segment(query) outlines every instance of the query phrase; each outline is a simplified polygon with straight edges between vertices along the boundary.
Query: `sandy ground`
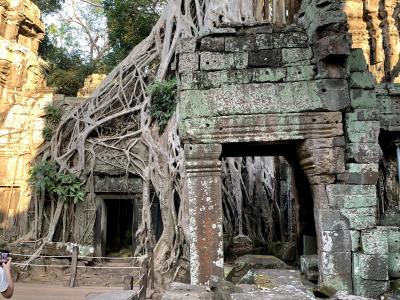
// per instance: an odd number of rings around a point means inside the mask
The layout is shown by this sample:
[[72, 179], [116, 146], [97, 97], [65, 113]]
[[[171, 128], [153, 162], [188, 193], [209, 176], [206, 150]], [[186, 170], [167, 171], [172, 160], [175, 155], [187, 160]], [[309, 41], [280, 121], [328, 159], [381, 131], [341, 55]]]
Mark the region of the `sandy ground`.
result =
[[119, 287], [111, 288], [113, 287], [85, 287], [69, 288], [61, 286], [55, 286], [40, 284], [36, 284], [18, 283], [18, 281], [15, 285], [14, 295], [11, 299], [18, 300], [73, 300], [84, 300], [87, 295], [92, 294], [96, 294], [108, 292], [122, 289]]

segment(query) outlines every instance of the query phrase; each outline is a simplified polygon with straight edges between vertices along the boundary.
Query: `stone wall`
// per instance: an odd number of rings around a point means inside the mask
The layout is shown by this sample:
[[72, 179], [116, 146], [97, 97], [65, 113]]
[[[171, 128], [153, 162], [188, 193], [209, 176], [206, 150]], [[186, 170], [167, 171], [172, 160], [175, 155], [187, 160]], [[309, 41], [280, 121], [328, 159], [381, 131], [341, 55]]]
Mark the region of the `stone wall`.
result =
[[52, 101], [52, 90], [47, 88], [43, 72], [45, 65], [44, 61], [39, 58], [37, 53], [40, 40], [43, 38], [44, 26], [40, 19], [40, 10], [31, 2], [26, 0], [22, 1], [1, 1], [0, 6], [0, 146], [0, 177], [1, 229], [7, 229], [7, 235], [15, 235], [27, 233], [27, 213], [30, 201], [29, 191], [27, 183], [29, 164], [43, 140], [42, 135], [42, 130], [44, 126], [43, 113], [43, 108]]
[[[312, 1], [304, 1], [299, 14], [299, 25], [279, 27], [268, 24], [224, 28], [196, 39], [183, 39], [178, 46], [179, 102], [180, 132], [185, 148], [188, 191], [190, 203], [191, 248], [191, 276], [193, 284], [206, 284], [211, 274], [221, 274], [223, 257], [221, 238], [220, 154], [225, 143], [292, 143], [296, 146], [299, 162], [308, 178], [313, 195], [319, 257], [320, 284], [350, 291], [363, 296], [376, 297], [389, 289], [389, 276], [397, 275], [397, 264], [393, 239], [398, 229], [379, 226], [377, 215], [377, 186], [379, 163], [382, 153], [378, 138], [385, 120], [396, 115], [396, 106], [385, 114], [378, 98], [390, 98], [390, 106], [397, 101], [389, 85], [376, 90], [374, 75], [370, 73], [363, 49], [354, 49], [354, 38], [348, 30], [347, 16], [340, 1]], [[392, 126], [390, 130], [399, 130]]]
[[78, 91], [78, 97], [90, 97], [91, 95], [95, 90], [102, 82], [106, 77], [108, 75], [104, 74], [92, 74], [87, 77], [84, 82], [84, 86]]

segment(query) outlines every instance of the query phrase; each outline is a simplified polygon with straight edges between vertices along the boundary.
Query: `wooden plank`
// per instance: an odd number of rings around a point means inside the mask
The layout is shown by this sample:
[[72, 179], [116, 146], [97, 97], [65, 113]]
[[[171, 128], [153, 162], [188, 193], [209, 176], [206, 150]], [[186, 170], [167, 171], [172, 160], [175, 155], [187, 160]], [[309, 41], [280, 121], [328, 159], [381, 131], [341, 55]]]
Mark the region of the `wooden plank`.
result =
[[78, 260], [79, 248], [78, 246], [74, 246], [73, 249], [73, 251], [71, 263], [71, 274], [69, 287], [72, 288], [77, 286], [76, 282], [77, 268]]

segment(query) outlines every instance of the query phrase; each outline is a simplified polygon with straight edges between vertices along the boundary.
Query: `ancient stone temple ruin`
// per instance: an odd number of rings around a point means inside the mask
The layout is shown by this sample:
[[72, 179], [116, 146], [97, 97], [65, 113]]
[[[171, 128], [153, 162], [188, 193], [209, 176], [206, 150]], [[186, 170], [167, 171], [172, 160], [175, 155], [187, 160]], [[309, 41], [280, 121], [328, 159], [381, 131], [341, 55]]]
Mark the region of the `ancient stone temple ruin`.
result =
[[[387, 183], [379, 174], [381, 156], [391, 157], [392, 165], [397, 166], [394, 159], [400, 136], [400, 85], [393, 84], [398, 80], [399, 36], [397, 24], [399, 7], [397, 1], [385, 1], [384, 8], [376, 1], [330, 1], [309, 0], [302, 3], [297, 24], [281, 26], [264, 23], [245, 26], [230, 24], [198, 38], [182, 39], [178, 47], [179, 99], [180, 133], [184, 144], [186, 163], [188, 196], [190, 200], [190, 261], [191, 283], [203, 285], [208, 283], [212, 275], [223, 276], [224, 260], [223, 235], [223, 210], [221, 198], [221, 158], [228, 154], [233, 156], [270, 155], [285, 155], [292, 150], [307, 179], [312, 196], [313, 207], [302, 206], [302, 193], [297, 196], [297, 223], [314, 222], [318, 247], [319, 283], [364, 296], [376, 297], [389, 289], [389, 278], [400, 277], [400, 216], [398, 212], [398, 198], [388, 201], [378, 195], [377, 187], [390, 186], [392, 190], [398, 188], [397, 169], [393, 167]], [[308, 216], [304, 218], [303, 211], [313, 209], [314, 221]], [[387, 17], [379, 20], [378, 10]], [[298, 226], [298, 235], [302, 236], [302, 227]]]
[[29, 0], [13, 1], [4, 0], [0, 5], [0, 124], [0, 199], [1, 223], [0, 227], [10, 233], [12, 228], [14, 237], [27, 232], [28, 224], [28, 210], [30, 203], [30, 195], [27, 181], [30, 161], [34, 158], [38, 148], [43, 142], [42, 131], [44, 126], [43, 109], [52, 99], [52, 90], [46, 87], [46, 83], [43, 72], [45, 65], [44, 61], [38, 57], [38, 51], [39, 43], [44, 35], [44, 25], [40, 19], [40, 9]]

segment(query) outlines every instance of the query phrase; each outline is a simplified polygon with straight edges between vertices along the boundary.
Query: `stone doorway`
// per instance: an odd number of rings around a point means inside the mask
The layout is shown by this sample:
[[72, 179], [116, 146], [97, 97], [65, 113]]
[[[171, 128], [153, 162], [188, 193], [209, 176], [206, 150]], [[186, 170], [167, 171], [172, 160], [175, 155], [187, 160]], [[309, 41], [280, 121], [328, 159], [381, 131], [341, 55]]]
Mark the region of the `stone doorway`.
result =
[[139, 223], [139, 209], [137, 201], [132, 197], [128, 195], [98, 195], [96, 201], [97, 202], [95, 232], [96, 247], [97, 253], [102, 256], [115, 255], [132, 255], [136, 248], [135, 231], [136, 233]]
[[317, 248], [312, 196], [308, 180], [301, 168], [294, 143], [277, 144], [259, 143], [230, 143], [222, 145], [222, 181], [223, 224], [224, 236], [224, 256], [225, 264], [231, 264], [240, 256], [252, 254], [265, 255], [272, 255], [297, 268], [302, 254], [310, 255], [317, 254]]

